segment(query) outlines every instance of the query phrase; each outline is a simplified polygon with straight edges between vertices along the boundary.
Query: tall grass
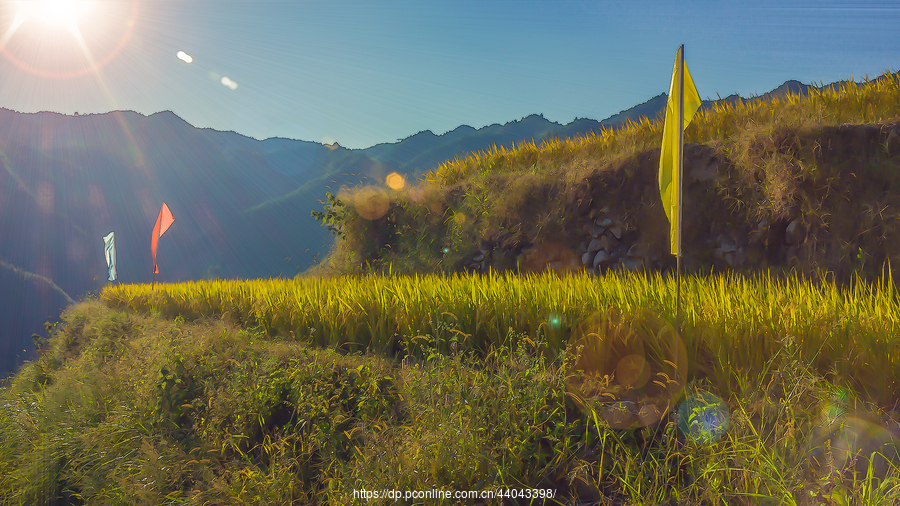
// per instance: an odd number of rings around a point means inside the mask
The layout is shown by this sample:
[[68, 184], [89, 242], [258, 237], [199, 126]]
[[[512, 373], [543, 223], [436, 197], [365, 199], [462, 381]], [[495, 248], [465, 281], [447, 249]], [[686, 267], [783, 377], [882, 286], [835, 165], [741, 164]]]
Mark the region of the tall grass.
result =
[[[751, 100], [726, 103], [720, 102], [700, 110], [685, 133], [685, 143], [729, 142], [738, 145], [741, 135], [758, 135], [760, 128], [765, 128], [839, 125], [845, 123], [875, 123], [900, 116], [900, 74], [886, 72], [879, 78], [858, 83], [852, 81], [811, 89], [808, 95], [788, 94], [764, 100]], [[422, 177], [426, 183], [451, 186], [476, 174], [526, 171], [534, 167], [549, 168], [562, 166], [577, 169], [586, 164], [598, 165], [602, 161], [660, 146], [664, 119], [643, 117], [636, 121], [629, 121], [623, 126], [566, 139], [553, 138], [537, 144], [533, 141], [519, 143], [512, 148], [496, 147], [446, 162]]]
[[[100, 296], [112, 306], [172, 317], [196, 318], [226, 316], [244, 325], [257, 326], [272, 336], [350, 350], [371, 350], [391, 354], [415, 353], [417, 337], [431, 335], [442, 353], [457, 347], [484, 355], [501, 346], [516, 346], [509, 336], [523, 335], [547, 341], [550, 354], [557, 354], [583, 335], [610, 333], [610, 321], [650, 340], [675, 324], [675, 280], [655, 274], [614, 273], [599, 278], [577, 275], [408, 276], [363, 275], [338, 278], [300, 278], [293, 280], [201, 281], [178, 284], [108, 286]], [[870, 283], [860, 280], [845, 289], [826, 283], [763, 275], [752, 277], [729, 274], [709, 276], [685, 276], [682, 288], [683, 319], [681, 337], [692, 359], [691, 374], [702, 376], [713, 374], [720, 363], [736, 369], [757, 370], [779, 350], [782, 338], [789, 337], [798, 343], [800, 357], [813, 362], [820, 373], [847, 381], [881, 401], [895, 399], [900, 380], [900, 303], [891, 279]]]

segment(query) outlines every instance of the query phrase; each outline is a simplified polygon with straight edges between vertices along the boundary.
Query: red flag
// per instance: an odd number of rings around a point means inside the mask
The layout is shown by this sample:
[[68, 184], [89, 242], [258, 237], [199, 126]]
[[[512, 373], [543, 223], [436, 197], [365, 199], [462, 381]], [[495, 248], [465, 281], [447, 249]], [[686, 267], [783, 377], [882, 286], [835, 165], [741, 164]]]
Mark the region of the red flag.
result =
[[171, 212], [164, 202], [154, 226], [151, 244], [151, 248], [154, 267], [153, 273], [155, 274], [159, 273], [156, 262], [157, 248], [157, 244], [158, 240], [172, 224], [175, 219]]

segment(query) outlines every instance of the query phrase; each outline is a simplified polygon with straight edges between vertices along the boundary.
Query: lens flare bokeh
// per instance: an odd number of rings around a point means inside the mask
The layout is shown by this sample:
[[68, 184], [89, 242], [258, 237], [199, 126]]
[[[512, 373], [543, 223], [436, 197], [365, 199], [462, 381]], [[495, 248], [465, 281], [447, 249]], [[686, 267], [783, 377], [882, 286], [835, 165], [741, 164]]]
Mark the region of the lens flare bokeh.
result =
[[709, 444], [719, 440], [726, 432], [730, 425], [730, 414], [727, 406], [723, 400], [714, 394], [704, 391], [699, 391], [689, 395], [680, 405], [677, 411], [677, 424], [680, 431], [688, 438], [698, 443]]
[[386, 176], [386, 182], [387, 186], [394, 190], [401, 190], [406, 186], [406, 182], [404, 177], [396, 172], [392, 172]]
[[361, 217], [367, 220], [374, 221], [384, 216], [387, 212], [390, 203], [390, 199], [386, 191], [382, 188], [375, 186], [366, 186], [354, 194], [354, 207]]
[[658, 422], [673, 409], [684, 388], [688, 365], [685, 346], [670, 324], [650, 312], [622, 318], [616, 311], [610, 310], [603, 314], [595, 314], [574, 327], [570, 340], [577, 352], [574, 373], [568, 378], [568, 386], [580, 401], [580, 408], [598, 412], [611, 428], [627, 429], [645, 426]]
[[821, 476], [837, 476], [855, 473], [864, 476], [870, 472], [879, 479], [883, 479], [891, 469], [900, 466], [900, 428], [894, 421], [889, 425], [872, 412], [851, 408], [851, 404], [859, 404], [852, 397], [851, 392], [844, 388], [836, 388], [830, 397], [824, 400], [818, 417], [816, 429], [810, 433], [807, 445], [809, 449], [808, 460], [811, 469]]

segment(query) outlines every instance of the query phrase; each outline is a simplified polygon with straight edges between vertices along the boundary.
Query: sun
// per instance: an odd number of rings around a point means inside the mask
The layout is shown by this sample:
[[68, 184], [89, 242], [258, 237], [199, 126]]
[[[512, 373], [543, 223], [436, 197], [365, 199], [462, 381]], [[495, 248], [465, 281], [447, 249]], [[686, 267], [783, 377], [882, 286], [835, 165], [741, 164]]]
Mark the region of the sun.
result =
[[18, 67], [32, 74], [50, 78], [69, 78], [81, 76], [98, 70], [118, 55], [129, 39], [137, 20], [138, 0], [0, 0], [0, 54]]
[[78, 32], [80, 22], [87, 18], [95, 6], [94, 0], [27, 0], [16, 2], [14, 24], [21, 25], [32, 23], [51, 30], [62, 29], [74, 33]]

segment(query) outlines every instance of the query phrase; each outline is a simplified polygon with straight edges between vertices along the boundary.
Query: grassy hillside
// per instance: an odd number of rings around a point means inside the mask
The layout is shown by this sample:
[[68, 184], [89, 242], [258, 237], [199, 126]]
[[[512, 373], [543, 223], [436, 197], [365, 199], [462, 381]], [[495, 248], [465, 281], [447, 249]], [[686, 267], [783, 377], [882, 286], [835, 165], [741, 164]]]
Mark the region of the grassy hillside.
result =
[[[0, 394], [0, 502], [12, 504], [361, 504], [360, 491], [388, 490], [499, 493], [513, 489], [536, 498], [504, 501], [513, 504], [890, 504], [900, 498], [899, 417], [890, 404], [898, 392], [896, 295], [890, 287], [861, 284], [850, 294], [800, 283], [730, 278], [687, 280], [690, 319], [699, 325], [676, 339], [668, 316], [656, 312], [670, 303], [671, 282], [613, 275], [598, 285], [585, 276], [431, 278], [373, 277], [329, 280], [229, 282], [107, 288], [104, 299], [72, 305], [37, 361], [27, 365]], [[422, 504], [409, 497], [370, 500], [371, 504]], [[480, 499], [451, 499], [448, 503], [499, 504], [483, 494]], [[528, 332], [516, 329], [542, 322]]]
[[[340, 238], [318, 272], [347, 276], [107, 286], [99, 300], [72, 305], [48, 341], [38, 341], [39, 353], [0, 392], [0, 503], [21, 504], [421, 504], [433, 501], [404, 494], [428, 490], [451, 494], [448, 504], [893, 504], [900, 500], [900, 300], [895, 284], [900, 156], [900, 76], [886, 75], [874, 81], [702, 110], [686, 132], [685, 263], [681, 328], [675, 332], [675, 289], [656, 179], [662, 123], [648, 120], [597, 135], [496, 149], [448, 162], [414, 185], [343, 189], [321, 215]], [[398, 490], [401, 497], [368, 497], [386, 490]], [[471, 490], [479, 497], [453, 496]]]
[[[885, 262], [900, 265], [896, 224], [900, 216], [900, 75], [887, 73], [876, 80], [808, 90], [807, 94], [786, 94], [765, 100], [725, 103], [699, 112], [685, 132], [685, 262], [688, 270], [794, 271], [813, 277], [828, 276], [846, 282], [856, 273], [875, 278]], [[336, 243], [332, 257], [315, 272], [353, 272], [391, 269], [395, 272], [522, 270], [584, 270], [633, 269], [667, 270], [675, 263], [666, 251], [668, 225], [660, 204], [656, 182], [663, 121], [645, 120], [614, 131], [562, 140], [519, 144], [514, 149], [498, 148], [444, 163], [421, 180], [399, 189], [371, 187], [346, 189], [337, 195], [344, 206], [334, 210], [344, 238]]]

